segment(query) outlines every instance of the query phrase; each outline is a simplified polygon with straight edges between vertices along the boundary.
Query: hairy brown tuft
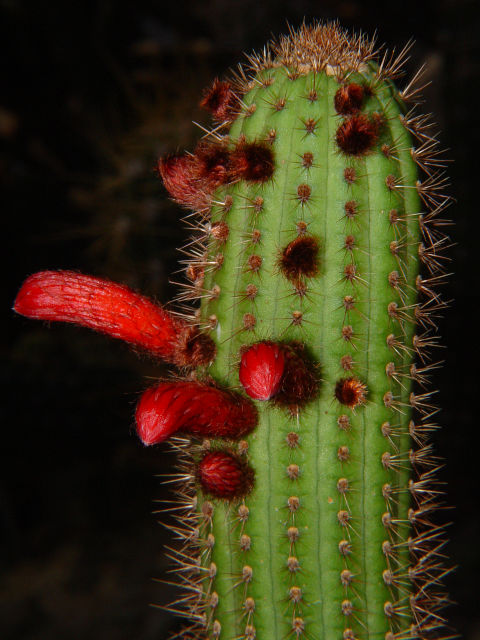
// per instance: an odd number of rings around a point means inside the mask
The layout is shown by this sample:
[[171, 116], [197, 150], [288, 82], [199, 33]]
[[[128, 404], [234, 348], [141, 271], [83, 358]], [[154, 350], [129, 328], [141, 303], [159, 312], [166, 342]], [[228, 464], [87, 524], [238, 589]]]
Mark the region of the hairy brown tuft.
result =
[[294, 342], [288, 345], [283, 344], [283, 352], [285, 360], [285, 366], [280, 390], [272, 400], [279, 405], [286, 406], [295, 411], [311, 400], [316, 396], [318, 389], [318, 384], [317, 375], [313, 364], [309, 358], [302, 344]]
[[176, 362], [177, 366], [182, 366], [196, 367], [209, 364], [214, 360], [216, 353], [216, 347], [214, 341], [207, 335], [193, 327], [178, 336], [178, 352]]
[[221, 81], [216, 77], [211, 87], [206, 90], [202, 99], [199, 105], [211, 113], [215, 120], [219, 122], [232, 121], [239, 108], [239, 100], [237, 96], [233, 91], [230, 83], [226, 81]]
[[195, 162], [196, 176], [199, 181], [203, 181], [207, 184], [210, 191], [214, 190], [219, 186], [229, 181], [228, 169], [229, 159], [229, 153], [227, 148], [223, 145], [205, 141], [201, 141], [196, 147], [194, 156]]
[[318, 272], [318, 256], [319, 248], [317, 240], [314, 237], [302, 235], [297, 237], [282, 250], [279, 262], [280, 268], [285, 277], [291, 281], [297, 281], [301, 276], [310, 277], [315, 276]]
[[359, 111], [362, 107], [364, 96], [364, 91], [362, 86], [355, 83], [344, 85], [342, 85], [337, 91], [334, 98], [334, 105], [338, 114], [345, 115], [350, 115]]
[[377, 142], [379, 130], [379, 123], [363, 114], [358, 114], [345, 119], [342, 124], [338, 127], [336, 134], [336, 141], [340, 149], [347, 155], [360, 156], [364, 155], [371, 151], [373, 147]]
[[270, 146], [255, 142], [249, 142], [241, 141], [231, 153], [230, 160], [230, 165], [233, 179], [243, 179], [252, 182], [264, 182], [271, 178], [275, 169], [273, 152]]

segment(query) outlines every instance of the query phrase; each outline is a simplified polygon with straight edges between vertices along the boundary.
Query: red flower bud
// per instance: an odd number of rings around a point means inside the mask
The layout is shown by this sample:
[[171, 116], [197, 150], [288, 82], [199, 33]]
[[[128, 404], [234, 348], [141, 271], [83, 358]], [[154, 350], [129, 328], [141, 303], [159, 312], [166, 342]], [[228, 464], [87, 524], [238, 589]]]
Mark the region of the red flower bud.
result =
[[224, 145], [202, 141], [197, 145], [194, 155], [169, 155], [162, 158], [158, 161], [158, 171], [164, 183], [165, 187], [173, 198], [180, 204], [193, 209], [200, 210], [209, 208], [213, 192], [221, 185], [230, 180], [229, 171], [227, 167], [229, 163], [229, 153]]
[[78, 324], [125, 341], [179, 366], [196, 366], [210, 362], [215, 354], [215, 346], [209, 337], [200, 333], [197, 329], [174, 317], [160, 306], [125, 286], [106, 280], [66, 271], [47, 271], [34, 274], [25, 281], [18, 294], [14, 304], [14, 311], [29, 318], [53, 321], [61, 321]]
[[278, 392], [280, 388], [285, 365], [285, 361], [282, 345], [271, 342], [260, 342], [249, 347], [242, 355], [239, 373], [240, 381], [248, 395], [252, 398], [259, 400], [268, 400]]
[[258, 418], [256, 409], [250, 401], [240, 395], [197, 382], [178, 381], [180, 382], [163, 382], [156, 386], [147, 390], [142, 396], [136, 410], [137, 433], [145, 445], [157, 444], [165, 440], [171, 435], [179, 431], [201, 437], [237, 439], [254, 430]]
[[315, 396], [318, 390], [317, 376], [313, 366], [300, 343], [283, 344], [265, 341], [253, 345], [243, 352], [239, 372], [239, 378], [247, 394], [251, 397], [258, 400], [266, 400], [273, 399], [277, 404], [289, 407], [294, 410], [308, 402]]
[[252, 469], [244, 462], [235, 455], [225, 451], [213, 451], [204, 455], [198, 466], [197, 473], [198, 480], [201, 485], [204, 492], [218, 498], [237, 499], [246, 495], [252, 489], [254, 473]]
[[159, 159], [157, 168], [165, 187], [173, 199], [180, 204], [190, 208], [199, 209], [208, 207], [208, 196], [200, 189], [195, 176], [195, 162], [193, 156], [181, 155], [168, 155]]

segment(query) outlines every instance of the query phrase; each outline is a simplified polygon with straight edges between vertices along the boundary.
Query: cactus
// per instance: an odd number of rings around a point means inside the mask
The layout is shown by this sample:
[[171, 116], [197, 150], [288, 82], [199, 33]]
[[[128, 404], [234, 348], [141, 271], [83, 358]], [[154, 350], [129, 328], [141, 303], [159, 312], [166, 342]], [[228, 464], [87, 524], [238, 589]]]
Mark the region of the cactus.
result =
[[215, 80], [201, 102], [216, 122], [192, 154], [162, 158], [157, 168], [171, 197], [195, 213], [186, 219], [195, 232], [187, 247], [186, 273], [188, 281], [176, 302], [188, 306], [174, 315], [123, 286], [66, 272], [44, 272], [25, 281], [14, 308], [28, 317], [79, 323], [119, 338], [181, 367], [181, 378], [162, 381], [143, 395], [136, 410], [137, 431], [145, 445], [169, 440], [180, 458], [177, 535], [183, 543], [173, 554], [186, 594], [170, 606], [189, 620], [181, 637], [219, 639], [401, 640], [451, 637], [441, 611], [448, 601], [442, 589], [444, 532], [431, 518], [442, 495], [434, 475], [439, 463], [428, 442], [436, 410], [428, 384], [432, 370], [431, 351], [437, 344], [436, 319], [445, 305], [435, 288], [443, 282], [447, 237], [441, 232], [449, 199], [444, 194], [443, 159], [427, 118], [415, 113], [417, 77], [401, 92], [394, 85], [408, 56], [408, 46], [398, 54], [380, 54], [365, 35], [349, 35], [335, 23], [300, 27], [255, 56], [229, 81]]

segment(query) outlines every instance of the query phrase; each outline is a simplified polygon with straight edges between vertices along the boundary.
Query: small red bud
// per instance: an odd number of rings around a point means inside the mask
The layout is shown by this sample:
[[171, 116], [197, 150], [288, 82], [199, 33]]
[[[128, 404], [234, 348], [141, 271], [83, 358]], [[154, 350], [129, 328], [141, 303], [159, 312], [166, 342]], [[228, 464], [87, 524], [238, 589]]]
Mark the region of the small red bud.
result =
[[209, 363], [214, 358], [215, 348], [211, 339], [183, 321], [175, 318], [163, 308], [125, 286], [102, 279], [67, 271], [44, 271], [30, 276], [21, 287], [14, 304], [14, 309], [17, 313], [33, 319], [74, 323], [122, 340], [179, 366], [196, 366]]
[[226, 451], [213, 451], [204, 455], [198, 466], [197, 473], [198, 480], [201, 485], [204, 492], [218, 498], [237, 499], [246, 495], [252, 488], [254, 474], [252, 468], [234, 454]]
[[272, 342], [260, 342], [249, 347], [242, 355], [239, 373], [240, 381], [248, 395], [252, 398], [259, 400], [268, 400], [278, 392], [280, 388], [285, 365], [285, 361], [282, 346]]
[[238, 394], [213, 387], [200, 382], [181, 381], [177, 382], [163, 382], [143, 393], [136, 410], [137, 433], [145, 445], [157, 444], [165, 440], [171, 435], [179, 431], [201, 437], [238, 439], [255, 429], [258, 417], [256, 409], [248, 399]]

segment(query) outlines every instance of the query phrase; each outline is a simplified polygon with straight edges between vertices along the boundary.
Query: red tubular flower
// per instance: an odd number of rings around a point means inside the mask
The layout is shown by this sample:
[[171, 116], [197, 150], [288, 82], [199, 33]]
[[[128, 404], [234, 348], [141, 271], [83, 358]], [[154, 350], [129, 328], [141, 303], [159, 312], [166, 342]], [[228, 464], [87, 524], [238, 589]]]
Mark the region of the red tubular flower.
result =
[[271, 342], [260, 342], [249, 347], [242, 355], [239, 372], [239, 379], [247, 394], [252, 398], [265, 401], [273, 397], [280, 389], [285, 366], [285, 360], [282, 345]]
[[197, 469], [197, 478], [204, 492], [209, 494], [215, 497], [229, 499], [237, 499], [246, 495], [252, 489], [254, 473], [250, 466], [243, 461], [236, 455], [230, 452], [218, 450], [206, 453], [200, 462]]
[[28, 318], [75, 323], [125, 341], [154, 355], [179, 366], [196, 366], [210, 362], [215, 354], [215, 348], [211, 339], [183, 321], [175, 318], [163, 308], [125, 286], [106, 280], [66, 271], [47, 271], [34, 274], [25, 281], [16, 298], [13, 310]]
[[180, 381], [176, 382], [164, 382], [144, 392], [137, 406], [136, 413], [137, 432], [144, 445], [156, 444], [165, 440], [171, 435], [179, 431], [201, 437], [238, 439], [255, 429], [258, 417], [256, 409], [248, 399], [234, 393], [218, 389], [199, 382]]

